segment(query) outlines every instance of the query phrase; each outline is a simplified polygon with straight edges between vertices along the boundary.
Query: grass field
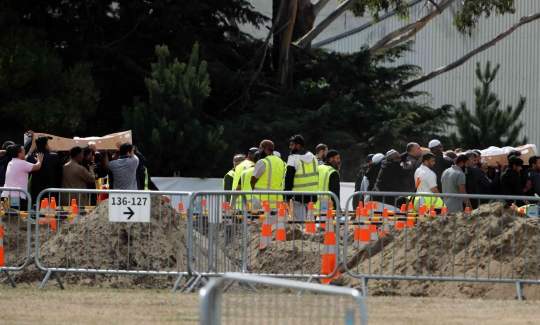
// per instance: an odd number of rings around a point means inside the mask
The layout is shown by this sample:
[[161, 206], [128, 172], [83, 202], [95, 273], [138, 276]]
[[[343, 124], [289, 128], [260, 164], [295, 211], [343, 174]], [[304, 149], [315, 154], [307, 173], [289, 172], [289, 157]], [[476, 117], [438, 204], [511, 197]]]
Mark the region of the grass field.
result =
[[[115, 324], [199, 324], [198, 294], [171, 293], [167, 290], [132, 290], [98, 289], [70, 286], [64, 292], [51, 286], [40, 292], [36, 286], [20, 285], [16, 290], [4, 285], [0, 287], [1, 314], [0, 319], [1, 324]], [[540, 301], [491, 300], [399, 297], [367, 297], [369, 313], [369, 324], [475, 324], [481, 325], [526, 324], [540, 324]], [[237, 325], [244, 324], [240, 320]]]

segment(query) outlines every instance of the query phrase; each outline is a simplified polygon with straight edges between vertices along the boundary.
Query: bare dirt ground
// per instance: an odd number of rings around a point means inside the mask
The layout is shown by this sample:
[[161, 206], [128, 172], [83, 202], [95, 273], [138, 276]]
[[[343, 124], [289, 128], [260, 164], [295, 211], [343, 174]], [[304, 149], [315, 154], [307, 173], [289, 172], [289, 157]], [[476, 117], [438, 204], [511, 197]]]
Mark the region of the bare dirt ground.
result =
[[[198, 294], [171, 294], [168, 290], [93, 288], [70, 286], [64, 291], [52, 286], [40, 292], [35, 285], [22, 285], [14, 289], [4, 285], [0, 286], [0, 299], [2, 306], [1, 323], [18, 325], [27, 324], [190, 324], [199, 324], [199, 305]], [[540, 301], [534, 300], [520, 302], [513, 300], [456, 299], [442, 298], [386, 297], [368, 297], [369, 324], [439, 324], [448, 325], [465, 324], [492, 325], [515, 324], [538, 324], [540, 317]], [[259, 324], [266, 323], [262, 318], [254, 323], [240, 320], [234, 324]], [[231, 302], [242, 293], [235, 292], [228, 298]], [[289, 294], [282, 302], [294, 299], [295, 295]], [[298, 324], [305, 324], [302, 320], [298, 318]], [[284, 322], [271, 322], [279, 325]]]

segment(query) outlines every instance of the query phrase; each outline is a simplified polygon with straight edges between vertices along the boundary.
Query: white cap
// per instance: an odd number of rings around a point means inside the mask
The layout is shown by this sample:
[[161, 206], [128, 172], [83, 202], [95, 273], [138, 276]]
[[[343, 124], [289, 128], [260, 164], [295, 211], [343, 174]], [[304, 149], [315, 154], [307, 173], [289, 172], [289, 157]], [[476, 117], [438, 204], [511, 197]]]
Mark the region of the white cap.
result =
[[281, 158], [281, 154], [277, 151], [273, 151], [273, 155], [279, 158]]
[[385, 156], [381, 153], [378, 153], [373, 156], [372, 161], [373, 163], [377, 163], [381, 161], [384, 157]]
[[429, 146], [430, 149], [436, 147], [440, 145], [442, 143], [438, 140], [434, 140], [436, 139], [430, 141], [428, 146]]

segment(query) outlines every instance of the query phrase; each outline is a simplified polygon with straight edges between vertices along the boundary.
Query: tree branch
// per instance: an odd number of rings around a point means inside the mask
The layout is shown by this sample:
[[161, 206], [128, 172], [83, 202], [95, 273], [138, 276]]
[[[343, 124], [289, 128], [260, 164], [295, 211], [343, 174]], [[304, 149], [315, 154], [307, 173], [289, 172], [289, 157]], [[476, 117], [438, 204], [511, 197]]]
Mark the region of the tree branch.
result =
[[[433, 6], [427, 15], [413, 23], [411, 23], [396, 30], [388, 34], [373, 45], [368, 49], [372, 52], [376, 52], [392, 47], [389, 45], [395, 46], [400, 44], [410, 39], [416, 34], [430, 21], [439, 15], [452, 4], [456, 0], [442, 0], [437, 6]], [[403, 37], [399, 37], [403, 35]]]
[[279, 64], [278, 73], [278, 78], [279, 82], [282, 87], [286, 85], [289, 76], [290, 50], [289, 52], [296, 16], [298, 5], [298, 0], [291, 0], [287, 9], [288, 16], [289, 20], [289, 24], [284, 32], [282, 44], [280, 52]]
[[318, 0], [317, 2], [313, 4], [314, 12], [315, 17], [317, 17], [321, 10], [327, 5], [330, 0]]
[[[318, 25], [296, 42], [294, 44], [303, 49], [307, 48], [312, 41], [334, 21], [356, 3], [360, 0], [348, 0], [344, 2], [339, 6], [327, 17]], [[319, 0], [315, 6], [319, 5], [320, 3], [324, 1], [328, 2], [328, 0]], [[317, 10], [315, 14], [318, 14]]]
[[462, 65], [475, 55], [482, 52], [491, 47], [515, 31], [515, 30], [524, 25], [534, 21], [540, 18], [540, 13], [536, 13], [536, 14], [528, 16], [522, 17], [520, 21], [504, 32], [502, 33], [492, 40], [475, 49], [459, 59], [446, 66], [440, 68], [430, 73], [403, 85], [402, 90], [408, 90], [418, 85], [434, 78], [441, 74], [452, 70]]

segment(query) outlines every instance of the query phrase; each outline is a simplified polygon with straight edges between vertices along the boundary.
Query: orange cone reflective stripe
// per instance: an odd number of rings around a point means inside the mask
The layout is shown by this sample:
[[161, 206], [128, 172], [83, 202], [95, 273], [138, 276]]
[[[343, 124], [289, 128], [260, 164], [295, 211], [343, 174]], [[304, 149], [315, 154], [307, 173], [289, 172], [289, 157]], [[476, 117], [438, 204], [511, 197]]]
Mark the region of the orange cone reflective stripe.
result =
[[[325, 234], [324, 243], [324, 249], [322, 257], [322, 264], [321, 275], [328, 275], [332, 274], [337, 267], [337, 254], [335, 244], [336, 246], [336, 237], [334, 231], [333, 219], [332, 214], [332, 210], [329, 210], [327, 217], [327, 226]], [[327, 284], [340, 275], [339, 269], [333, 276], [329, 278], [325, 278], [321, 279], [322, 284]]]
[[286, 233], [285, 222], [286, 224], [284, 209], [279, 209], [278, 211], [277, 226], [276, 241], [286, 241]]
[[316, 233], [316, 226], [314, 216], [314, 206], [313, 202], [309, 202], [308, 207], [308, 212], [306, 222], [306, 232], [309, 233]]

